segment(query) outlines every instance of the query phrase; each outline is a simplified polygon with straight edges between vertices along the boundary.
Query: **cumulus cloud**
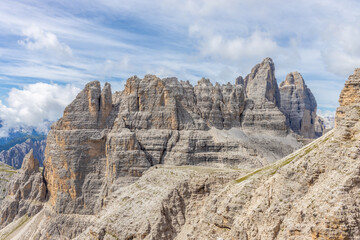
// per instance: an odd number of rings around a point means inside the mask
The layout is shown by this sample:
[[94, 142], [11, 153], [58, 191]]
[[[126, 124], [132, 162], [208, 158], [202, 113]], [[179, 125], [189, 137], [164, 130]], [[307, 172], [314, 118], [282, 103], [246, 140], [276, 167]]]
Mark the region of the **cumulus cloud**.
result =
[[9, 129], [34, 128], [40, 131], [47, 131], [48, 123], [57, 120], [62, 114], [65, 107], [73, 100], [80, 89], [72, 85], [67, 85], [63, 86], [55, 84], [37, 83], [27, 85], [22, 89], [13, 88], [9, 93], [7, 100], [8, 104], [6, 107], [0, 100], [0, 117], [3, 126], [0, 130], [0, 136], [2, 137], [7, 136]]
[[18, 41], [19, 44], [25, 47], [29, 50], [34, 50], [32, 51], [41, 50], [45, 50], [53, 52], [65, 56], [70, 56], [72, 55], [72, 51], [70, 47], [64, 43], [60, 42], [55, 34], [53, 33], [42, 30], [41, 28], [35, 25], [33, 25], [23, 30], [22, 33], [25, 37], [25, 39], [21, 40]]

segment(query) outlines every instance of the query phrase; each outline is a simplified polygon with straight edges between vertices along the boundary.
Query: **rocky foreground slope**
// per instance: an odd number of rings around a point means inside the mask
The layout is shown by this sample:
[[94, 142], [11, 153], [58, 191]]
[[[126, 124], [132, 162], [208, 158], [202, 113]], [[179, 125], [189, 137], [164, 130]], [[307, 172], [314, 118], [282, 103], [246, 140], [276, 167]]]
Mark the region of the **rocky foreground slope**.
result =
[[[207, 79], [201, 79], [194, 88], [189, 82], [179, 81], [175, 78], [160, 79], [152, 75], [146, 75], [143, 80], [136, 77], [129, 78], [123, 91], [112, 94], [109, 83], [101, 90], [99, 82], [88, 83], [85, 88], [65, 110], [64, 115], [52, 128], [48, 135], [43, 174], [35, 170], [19, 172], [13, 179], [8, 195], [0, 210], [2, 216], [0, 237], [6, 239], [74, 239], [214, 239], [218, 238], [253, 239], [296, 236], [289, 229], [290, 224], [282, 224], [293, 209], [291, 204], [298, 198], [303, 198], [317, 181], [321, 173], [309, 163], [297, 172], [289, 172], [288, 168], [297, 162], [318, 161], [314, 153], [325, 145], [332, 133], [321, 138], [306, 148], [278, 162], [273, 162], [300, 147], [297, 133], [315, 136], [316, 103], [311, 103], [314, 99], [307, 100], [310, 91], [303, 86], [298, 92], [306, 92], [299, 99], [289, 95], [286, 102], [302, 102], [295, 108], [282, 105], [282, 95], [275, 78], [273, 61], [267, 57], [261, 64], [256, 65], [245, 79], [239, 77], [234, 84], [214, 85]], [[302, 122], [298, 132], [290, 126], [296, 120]], [[309, 235], [307, 230], [299, 233], [300, 238]], [[30, 186], [26, 183], [32, 177], [37, 180]], [[290, 82], [291, 87], [298, 89], [297, 85]], [[296, 177], [304, 180], [298, 183]], [[309, 221], [317, 220], [315, 215]], [[335, 157], [335, 153], [325, 157]]]

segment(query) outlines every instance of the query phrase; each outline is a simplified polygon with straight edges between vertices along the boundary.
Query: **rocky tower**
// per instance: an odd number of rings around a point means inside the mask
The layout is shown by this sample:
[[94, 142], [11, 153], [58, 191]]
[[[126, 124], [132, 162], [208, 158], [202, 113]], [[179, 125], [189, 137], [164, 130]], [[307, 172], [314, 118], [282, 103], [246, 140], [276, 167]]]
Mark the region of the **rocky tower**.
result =
[[21, 217], [26, 214], [30, 217], [34, 215], [39, 212], [42, 208], [45, 201], [46, 188], [44, 180], [42, 175], [39, 170], [39, 161], [33, 157], [33, 150], [31, 150], [24, 158], [22, 166], [20, 170], [12, 176], [11, 180], [9, 184], [7, 192], [7, 196], [2, 203], [0, 210], [0, 226], [3, 226]]
[[[349, 126], [353, 126], [358, 123], [358, 119], [355, 117], [358, 115], [353, 112], [355, 111], [359, 111], [360, 107], [360, 68], [356, 68], [353, 75], [349, 76], [348, 80], [345, 82], [345, 86], [341, 92], [340, 96], [339, 101], [340, 106], [338, 107], [336, 112], [335, 127], [340, 128], [349, 129]], [[355, 133], [354, 133], [347, 130], [346, 138], [351, 139]]]
[[348, 80], [346, 81], [345, 86], [341, 92], [339, 100], [340, 106], [337, 111], [336, 118], [336, 123], [340, 121], [340, 120], [344, 114], [341, 110], [353, 105], [359, 103], [360, 95], [360, 68], [356, 68], [353, 75], [349, 76]]
[[275, 75], [275, 68], [271, 58], [266, 58], [261, 63], [256, 65], [248, 76], [246, 76], [245, 81], [247, 99], [246, 108], [243, 117], [242, 126], [245, 130], [261, 132], [262, 131], [270, 131], [278, 135], [285, 136], [287, 133], [286, 118], [279, 109], [280, 103], [280, 95]]
[[248, 99], [252, 99], [258, 104], [265, 104], [265, 102], [273, 102], [276, 106], [280, 106], [280, 95], [277, 82], [275, 76], [275, 67], [273, 62], [271, 58], [266, 58], [260, 63], [253, 67], [250, 74], [246, 76], [245, 81], [246, 91]]
[[105, 148], [106, 134], [108, 130], [112, 125], [110, 113], [113, 107], [112, 102], [112, 98], [110, 85], [106, 83], [102, 92], [99, 81], [89, 83], [85, 86], [84, 90], [79, 93], [74, 101], [65, 109], [63, 117], [56, 123], [52, 127], [47, 139], [47, 147], [45, 151], [45, 176], [47, 183], [50, 199], [50, 203], [57, 212], [77, 212], [87, 214], [93, 213], [98, 203], [96, 201], [103, 183], [106, 161]]
[[[317, 135], [322, 129], [318, 127], [317, 131], [315, 131], [315, 125], [318, 120], [316, 114], [317, 103], [313, 95], [310, 90], [306, 85], [303, 78], [300, 73], [296, 72], [292, 72], [287, 75], [285, 80], [280, 84], [281, 106], [280, 108], [286, 116], [288, 121], [288, 124], [293, 131], [307, 138], [311, 138], [320, 137]], [[322, 131], [320, 135], [322, 135]]]

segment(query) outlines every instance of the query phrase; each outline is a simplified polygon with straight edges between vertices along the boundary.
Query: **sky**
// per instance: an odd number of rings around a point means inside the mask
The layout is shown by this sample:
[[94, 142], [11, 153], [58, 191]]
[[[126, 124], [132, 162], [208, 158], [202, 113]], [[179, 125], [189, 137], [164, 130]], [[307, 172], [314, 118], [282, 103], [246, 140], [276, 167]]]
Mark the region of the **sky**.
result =
[[54, 121], [61, 116], [66, 105], [70, 103], [87, 82], [95, 80], [111, 83], [113, 91], [122, 89], [127, 78], [134, 75], [141, 77], [149, 73], [162, 77], [174, 76], [182, 80], [189, 80], [193, 85], [202, 77], [210, 78], [213, 83], [218, 82], [222, 83], [233, 82], [238, 75], [246, 76], [254, 65], [260, 62], [266, 57], [271, 57], [275, 64], [277, 82], [282, 82], [288, 72], [299, 71], [317, 99], [318, 109], [325, 115], [333, 115], [338, 103], [338, 98], [345, 81], [355, 68], [360, 66], [360, 2], [356, 0], [298, 0], [294, 1], [262, 0], [186, 0], [182, 1], [164, 0], [151, 1], [145, 0], [64, 0], [60, 1], [0, 0], [0, 117], [3, 126], [0, 130], [0, 136], [6, 135], [9, 128], [30, 127], [44, 130], [49, 121]]

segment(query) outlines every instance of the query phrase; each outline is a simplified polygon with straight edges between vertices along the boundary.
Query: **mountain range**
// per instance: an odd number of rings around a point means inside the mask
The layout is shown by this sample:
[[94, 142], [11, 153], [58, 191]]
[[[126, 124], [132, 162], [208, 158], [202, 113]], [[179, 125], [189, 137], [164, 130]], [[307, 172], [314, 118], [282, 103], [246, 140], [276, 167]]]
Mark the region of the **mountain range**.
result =
[[291, 72], [278, 87], [274, 64], [268, 57], [254, 67], [246, 77], [238, 77], [233, 84], [212, 84], [209, 79], [202, 78], [194, 87], [188, 82], [172, 78], [161, 79], [153, 75], [147, 75], [142, 79], [135, 76], [128, 79], [123, 91], [112, 93], [110, 84], [105, 84], [102, 90], [98, 81], [88, 83], [71, 104], [66, 107], [63, 117], [53, 124], [47, 137], [43, 172], [32, 150], [25, 157], [21, 168], [9, 180], [6, 197], [2, 202], [0, 210], [0, 238], [5, 239], [228, 239], [354, 239], [360, 236], [358, 198], [359, 192], [359, 132], [360, 68], [356, 70], [346, 83], [339, 100], [340, 106], [337, 110], [335, 129], [326, 133], [323, 120], [316, 115], [317, 106], [316, 100], [299, 72]]

